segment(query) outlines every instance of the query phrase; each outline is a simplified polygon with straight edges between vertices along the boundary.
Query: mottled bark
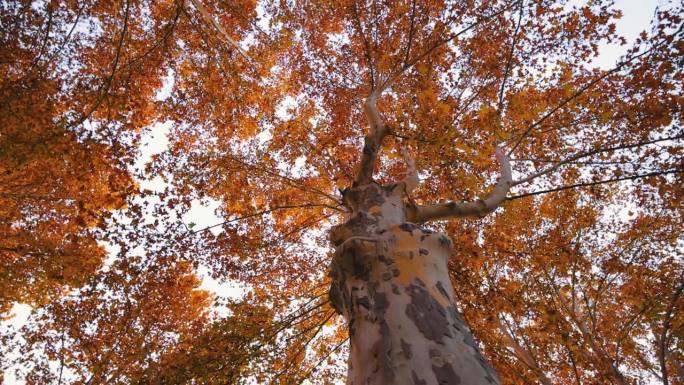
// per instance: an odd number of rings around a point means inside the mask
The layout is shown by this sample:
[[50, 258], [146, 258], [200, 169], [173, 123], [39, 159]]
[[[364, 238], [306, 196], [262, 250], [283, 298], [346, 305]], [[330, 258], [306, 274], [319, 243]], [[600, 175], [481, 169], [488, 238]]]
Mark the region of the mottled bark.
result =
[[349, 360], [347, 384], [382, 385], [390, 384], [425, 385], [452, 384], [486, 385], [499, 384], [496, 374], [483, 356], [455, 306], [453, 290], [448, 277], [447, 262], [453, 243], [446, 235], [428, 230], [406, 221], [404, 198], [417, 181], [416, 173], [409, 173], [408, 177], [399, 183], [383, 186], [373, 183], [348, 189], [344, 193], [345, 204], [351, 210], [347, 221], [331, 230], [331, 240], [335, 248], [330, 274], [332, 278], [330, 296], [333, 307], [346, 318], [349, 329], [351, 349]]
[[444, 205], [425, 206], [405, 205], [409, 194], [419, 183], [412, 156], [404, 152], [408, 174], [402, 181], [382, 187], [373, 181], [373, 173], [378, 154], [388, 129], [377, 107], [377, 99], [390, 82], [384, 82], [381, 88], [374, 90], [364, 103], [363, 109], [371, 128], [365, 138], [358, 173], [353, 186], [343, 192], [343, 202], [348, 211], [346, 222], [331, 229], [331, 241], [335, 248], [330, 270], [332, 280], [329, 294], [332, 306], [347, 320], [351, 346], [349, 359], [347, 385], [458, 385], [485, 385], [500, 384], [497, 375], [483, 356], [457, 309], [446, 263], [452, 250], [452, 242], [446, 235], [421, 228], [416, 222], [462, 216], [483, 216], [495, 210], [505, 199], [511, 183], [511, 171], [508, 159], [500, 149], [496, 151], [501, 164], [501, 177], [495, 188], [485, 199], [470, 203], [451, 203]]

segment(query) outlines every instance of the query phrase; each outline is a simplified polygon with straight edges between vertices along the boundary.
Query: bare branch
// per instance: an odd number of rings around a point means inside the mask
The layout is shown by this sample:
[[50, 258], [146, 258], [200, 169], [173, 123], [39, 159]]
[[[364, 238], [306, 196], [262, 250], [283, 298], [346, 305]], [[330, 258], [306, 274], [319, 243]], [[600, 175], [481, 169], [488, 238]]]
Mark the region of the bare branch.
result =
[[658, 356], [661, 368], [661, 376], [663, 385], [669, 385], [668, 375], [666, 361], [668, 349], [668, 340], [669, 338], [668, 333], [671, 327], [671, 319], [676, 307], [677, 300], [684, 290], [684, 283], [680, 283], [673, 294], [665, 315], [663, 322], [663, 328], [659, 340], [659, 347]]
[[377, 99], [382, 90], [375, 89], [365, 101], [363, 105], [363, 109], [370, 126], [369, 134], [365, 136], [363, 150], [360, 167], [355, 182], [356, 185], [362, 185], [372, 183], [372, 176], [378, 153], [380, 149], [383, 140], [389, 131], [377, 108]]
[[256, 163], [251, 163], [231, 154], [225, 154], [224, 158], [228, 159], [233, 162], [237, 163], [252, 170], [283, 180], [292, 186], [306, 192], [312, 192], [338, 203], [341, 201], [338, 198], [314, 187], [308, 185], [297, 178], [275, 172], [273, 168], [268, 165], [262, 166]]
[[326, 360], [348, 341], [349, 341], [350, 337], [347, 337], [340, 342], [335, 346], [324, 356], [306, 372], [304, 376], [303, 375], [297, 383], [299, 385], [301, 385], [304, 381], [308, 380], [311, 375], [320, 367], [322, 363]]
[[510, 4], [498, 11], [475, 21], [461, 30], [435, 42], [422, 52], [412, 59], [404, 62], [405, 64], [387, 77], [378, 88], [382, 90], [386, 89], [403, 74], [437, 49], [462, 35], [483, 23], [488, 22], [511, 8], [517, 2], [511, 2]]
[[501, 148], [497, 148], [496, 155], [501, 165], [500, 170], [501, 175], [494, 189], [488, 194], [486, 198], [478, 200], [474, 202], [464, 202], [460, 203], [452, 202], [423, 206], [413, 206], [408, 208], [407, 216], [409, 221], [419, 223], [434, 220], [456, 217], [483, 217], [493, 211], [506, 200], [506, 196], [510, 188], [511, 180], [511, 168], [509, 160]]
[[[613, 378], [618, 385], [628, 385], [623, 375], [620, 370], [616, 365], [615, 361], [602, 346], [598, 344], [593, 333], [589, 331], [586, 324], [583, 319], [587, 316], [584, 311], [579, 310], [579, 314], [575, 309], [570, 309], [565, 305], [565, 301], [569, 301], [568, 294], [561, 292], [557, 292], [558, 298], [558, 302], [563, 309], [567, 312], [571, 321], [580, 332], [584, 340], [587, 342], [596, 358], [604, 365], [609, 372], [608, 374]], [[572, 300], [574, 302], [574, 294]]]
[[579, 153], [560, 161], [544, 170], [540, 171], [522, 179], [512, 182], [511, 186], [515, 186], [521, 184], [529, 182], [536, 178], [552, 172], [556, 170], [563, 165], [571, 163], [579, 159], [591, 156], [603, 152], [607, 152], [643, 146], [664, 141], [682, 139], [684, 135], [677, 135], [677, 136], [662, 138], [649, 141], [617, 146], [606, 148], [602, 148], [590, 151]]
[[684, 173], [684, 169], [673, 169], [675, 170], [657, 171], [644, 174], [633, 175], [624, 177], [610, 179], [591, 182], [586, 182], [563, 186], [551, 189], [521, 194], [508, 197], [507, 200], [513, 200], [531, 196], [554, 192], [580, 187], [584, 187], [608, 183], [630, 180], [634, 180], [654, 176], [680, 173]]
[[405, 53], [405, 57], [403, 62], [405, 66], [406, 65], [409, 59], [410, 51], [412, 46], [414, 35], [414, 28], [416, 8], [416, 1], [414, 0], [412, 2], [412, 6], [410, 18], [410, 24], [408, 41]]
[[499, 330], [503, 334], [508, 345], [513, 349], [515, 356], [526, 364], [531, 369], [536, 373], [540, 381], [544, 385], [553, 385], [552, 383], [527, 350], [522, 347], [515, 339], [513, 336], [503, 324], [500, 317], [498, 315], [496, 319]]
[[232, 46], [245, 58], [253, 62], [254, 61], [242, 47], [240, 47], [239, 43], [232, 38], [230, 36], [220, 23], [215, 19], [201, 3], [197, 0], [189, 0], [193, 5], [200, 13], [205, 22], [214, 26], [214, 27], [221, 35], [220, 39], [224, 41]]
[[364, 53], [369, 67], [371, 88], [373, 91], [375, 88], [375, 75], [373, 62], [371, 52], [370, 45], [363, 30], [361, 23], [359, 14], [355, 3], [351, 8], [354, 15], [355, 21], [355, 26], [364, 43]]
[[288, 205], [273, 207], [269, 209], [263, 210], [232, 219], [213, 225], [208, 226], [198, 230], [189, 232], [192, 234], [200, 233], [215, 227], [222, 226], [226, 224], [236, 222], [242, 220], [260, 216], [271, 213], [278, 210], [289, 209], [313, 208], [320, 207], [332, 209], [338, 211], [342, 211], [337, 207], [324, 204], [303, 204], [299, 205]]
[[514, 144], [512, 148], [508, 153], [509, 155], [513, 153], [522, 142], [533, 130], [537, 128], [545, 121], [566, 105], [603, 80], [622, 69], [625, 66], [635, 60], [655, 50], [660, 44], [655, 44], [650, 48], [619, 63], [610, 70], [581, 87], [571, 95], [563, 100], [557, 105], [545, 114], [538, 120], [528, 126], [527, 128]]
[[69, 128], [74, 128], [78, 127], [91, 117], [107, 96], [114, 80], [114, 78], [118, 71], [122, 48], [128, 31], [130, 5], [130, 1], [126, 1], [124, 16], [124, 23], [122, 28], [121, 35], [116, 50], [111, 72], [107, 79], [103, 82], [98, 91], [99, 97], [89, 111], [84, 114], [79, 120], [69, 126]]
[[497, 111], [499, 116], [501, 116], [503, 108], [503, 100], [504, 92], [506, 84], [511, 68], [512, 60], [518, 35], [522, 20], [524, 0], [521, 0], [517, 24], [516, 26], [506, 64], [504, 74], [499, 92], [498, 101]]

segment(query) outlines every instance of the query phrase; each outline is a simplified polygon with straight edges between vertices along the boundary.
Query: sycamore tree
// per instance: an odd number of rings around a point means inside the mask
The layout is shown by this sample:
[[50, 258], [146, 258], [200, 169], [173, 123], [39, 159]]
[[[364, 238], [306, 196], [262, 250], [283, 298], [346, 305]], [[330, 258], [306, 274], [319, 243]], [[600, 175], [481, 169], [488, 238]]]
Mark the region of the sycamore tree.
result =
[[[0, 369], [31, 384], [237, 384], [241, 383], [456, 384], [684, 384], [684, 249], [682, 197], [684, 165], [682, 3], [662, 0], [649, 27], [609, 69], [596, 66], [600, 45], [625, 45], [614, 26], [621, 14], [610, 0], [314, 1], [115, 0], [106, 1], [0, 1], [0, 316], [10, 320], [13, 303], [30, 304], [34, 309], [25, 326], [0, 330]], [[140, 165], [142, 142], [163, 123], [170, 126], [168, 148]], [[217, 201], [222, 223], [196, 225], [183, 220], [192, 206]], [[244, 289], [237, 298], [202, 290], [199, 271]]]

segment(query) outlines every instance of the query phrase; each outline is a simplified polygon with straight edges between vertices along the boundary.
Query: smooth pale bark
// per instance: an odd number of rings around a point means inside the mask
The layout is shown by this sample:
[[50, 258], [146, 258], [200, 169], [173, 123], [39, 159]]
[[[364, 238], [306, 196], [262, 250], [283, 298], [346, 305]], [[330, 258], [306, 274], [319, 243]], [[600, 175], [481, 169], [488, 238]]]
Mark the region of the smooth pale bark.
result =
[[505, 201], [508, 193], [512, 184], [512, 174], [509, 160], [501, 148], [497, 148], [496, 153], [498, 159], [500, 163], [500, 177], [495, 187], [484, 199], [480, 199], [474, 202], [451, 202], [429, 205], [418, 205], [409, 207], [408, 213], [408, 217], [412, 222], [421, 223], [433, 220], [443, 219], [457, 217], [483, 217], [495, 210]]

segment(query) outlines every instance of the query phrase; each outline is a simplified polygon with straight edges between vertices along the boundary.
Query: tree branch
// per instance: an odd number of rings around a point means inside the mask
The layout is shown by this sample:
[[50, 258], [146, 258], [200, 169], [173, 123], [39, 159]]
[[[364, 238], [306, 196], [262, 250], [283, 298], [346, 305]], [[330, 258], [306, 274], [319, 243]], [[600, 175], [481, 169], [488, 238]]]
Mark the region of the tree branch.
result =
[[416, 7], [416, 1], [414, 0], [412, 2], [412, 6], [410, 18], [410, 24], [408, 41], [403, 62], [403, 65], [406, 65], [408, 63], [410, 52], [412, 46], [414, 34], [414, 27]]
[[381, 116], [377, 108], [377, 99], [382, 91], [381, 89], [375, 89], [365, 101], [363, 105], [363, 109], [370, 126], [369, 133], [364, 139], [364, 144], [360, 166], [354, 185], [365, 185], [373, 182], [372, 177], [374, 167], [376, 162], [377, 156], [384, 138], [388, 133], [388, 128]]
[[388, 76], [381, 84], [379, 88], [383, 90], [387, 88], [406, 71], [414, 66], [424, 58], [440, 47], [462, 35], [481, 24], [489, 21], [508, 10], [513, 5], [517, 3], [512, 1], [512, 3], [498, 11], [488, 16], [485, 16], [469, 25], [461, 30], [435, 42], [422, 52], [412, 59], [408, 61], [405, 60], [405, 64], [396, 71]]
[[598, 149], [590, 151], [579, 153], [560, 161], [546, 169], [533, 174], [523, 179], [512, 182], [511, 186], [515, 186], [521, 184], [529, 182], [536, 178], [552, 172], [556, 170], [563, 165], [568, 164], [582, 158], [588, 157], [603, 152], [608, 152], [637, 147], [670, 140], [675, 140], [684, 138], [684, 134], [671, 137], [657, 139], [649, 141], [617, 146], [606, 148]]
[[355, 22], [357, 30], [362, 39], [364, 44], [364, 53], [366, 57], [368, 64], [370, 75], [370, 79], [371, 89], [375, 90], [375, 78], [374, 67], [369, 43], [363, 30], [361, 23], [359, 14], [355, 4], [351, 7], [356, 23]]
[[128, 28], [130, 8], [130, 1], [126, 1], [126, 4], [124, 16], [124, 22], [121, 33], [121, 36], [117, 45], [111, 73], [98, 90], [99, 96], [95, 103], [88, 112], [83, 115], [79, 120], [69, 126], [69, 128], [74, 128], [78, 127], [91, 117], [107, 96], [114, 80], [114, 78], [118, 71], [122, 48], [127, 34]]
[[544, 385], [553, 385], [552, 383], [527, 350], [522, 347], [515, 339], [513, 336], [503, 324], [500, 317], [498, 315], [496, 318], [498, 328], [503, 335], [508, 345], [513, 349], [515, 356], [526, 364], [529, 368], [533, 370], [538, 377], [540, 382]]
[[301, 205], [287, 205], [274, 207], [269, 209], [263, 210], [232, 219], [213, 225], [205, 227], [201, 229], [189, 232], [192, 234], [197, 234], [216, 227], [246, 219], [260, 216], [271, 213], [278, 210], [288, 209], [303, 208], [309, 208], [322, 207], [332, 209], [338, 211], [342, 211], [337, 207], [324, 204], [303, 204]]
[[506, 64], [504, 74], [499, 92], [498, 98], [498, 102], [497, 111], [499, 116], [503, 115], [502, 114], [503, 104], [503, 99], [506, 82], [510, 71], [513, 55], [517, 41], [519, 30], [521, 26], [523, 11], [524, 0], [521, 0], [517, 24], [516, 26]]
[[212, 25], [219, 32], [222, 37], [221, 39], [235, 48], [242, 56], [250, 61], [254, 61], [242, 47], [240, 47], [239, 43], [232, 38], [230, 36], [220, 23], [215, 19], [201, 3], [197, 0], [189, 0], [193, 5], [200, 13], [205, 22]]
[[[362, 157], [358, 173], [354, 185], [362, 185], [372, 183], [372, 178], [377, 156], [384, 138], [389, 133], [389, 129], [380, 115], [377, 108], [377, 100], [386, 89], [392, 85], [395, 80], [425, 57], [438, 48], [479, 25], [490, 20], [504, 12], [512, 6], [514, 2], [500, 10], [476, 21], [458, 32], [454, 33], [443, 39], [438, 40], [424, 51], [411, 60], [407, 60], [410, 46], [407, 49], [404, 64], [396, 71], [388, 75], [386, 79], [377, 85], [369, 46], [362, 29], [357, 9], [353, 5], [352, 10], [354, 14], [357, 28], [364, 41], [365, 51], [371, 73], [371, 92], [363, 104], [363, 109], [370, 125], [369, 135], [365, 136]], [[495, 202], [486, 200], [470, 205], [455, 209], [467, 212], [465, 216], [474, 215], [482, 216], [492, 211], [497, 207], [490, 208], [490, 204]], [[507, 159], [506, 164], [509, 169], [511, 168]], [[506, 191], [504, 197], [510, 186], [506, 185]], [[485, 203], [484, 208], [480, 202]], [[459, 214], [456, 216], [464, 216]]]
[[407, 195], [416, 188], [419, 184], [419, 178], [416, 170], [414, 157], [412, 156], [407, 148], [403, 148], [402, 153], [407, 169], [407, 173], [404, 179], [400, 183], [404, 183], [405, 192]]
[[592, 182], [586, 182], [563, 186], [551, 189], [521, 194], [508, 197], [507, 200], [513, 200], [531, 196], [553, 192], [580, 187], [584, 187], [607, 183], [638, 179], [653, 176], [672, 174], [683, 173], [684, 169], [673, 169], [675, 170], [657, 171], [648, 173], [604, 180]]
[[570, 309], [565, 305], [564, 300], [568, 300], [567, 295], [559, 292], [558, 294], [558, 301], [560, 305], [568, 314], [570, 319], [580, 332], [582, 336], [591, 348], [592, 352], [605, 367], [610, 371], [609, 373], [618, 385], [628, 385], [623, 375], [620, 370], [616, 365], [614, 360], [610, 356], [601, 345], [596, 342], [594, 334], [588, 330], [583, 318], [585, 317], [583, 310], [579, 315], [574, 309]]
[[571, 95], [563, 100], [557, 105], [541, 117], [540, 119], [529, 125], [508, 153], [509, 155], [513, 153], [527, 136], [536, 128], [567, 104], [578, 97], [591, 88], [611, 75], [619, 71], [625, 66], [635, 60], [651, 52], [660, 46], [656, 44], [650, 48], [619, 63], [610, 70], [581, 87]]
[[483, 217], [492, 212], [502, 203], [506, 200], [506, 195], [510, 189], [511, 179], [511, 168], [509, 160], [501, 148], [497, 148], [496, 155], [501, 165], [500, 170], [501, 175], [494, 189], [484, 199], [480, 199], [474, 202], [466, 202], [458, 203], [452, 202], [423, 206], [409, 206], [407, 209], [407, 219], [412, 222], [419, 223], [434, 220], [456, 217]]
[[684, 283], [680, 283], [673, 294], [665, 315], [663, 323], [663, 328], [659, 340], [659, 349], [658, 353], [661, 369], [661, 376], [663, 385], [669, 385], [668, 375], [666, 362], [668, 347], [667, 348], [669, 338], [668, 333], [671, 327], [670, 322], [678, 299], [684, 289]]

